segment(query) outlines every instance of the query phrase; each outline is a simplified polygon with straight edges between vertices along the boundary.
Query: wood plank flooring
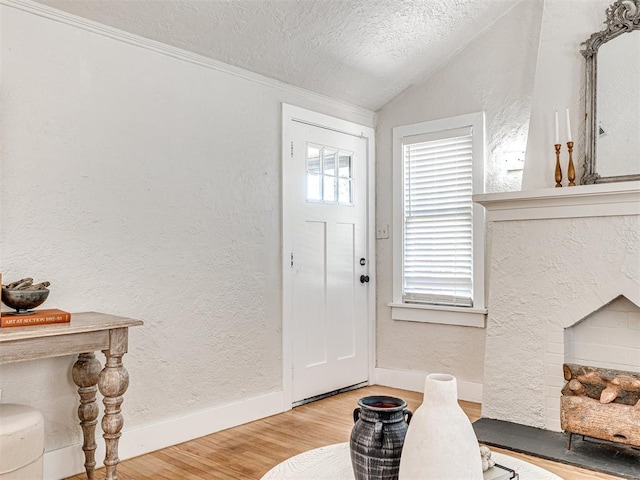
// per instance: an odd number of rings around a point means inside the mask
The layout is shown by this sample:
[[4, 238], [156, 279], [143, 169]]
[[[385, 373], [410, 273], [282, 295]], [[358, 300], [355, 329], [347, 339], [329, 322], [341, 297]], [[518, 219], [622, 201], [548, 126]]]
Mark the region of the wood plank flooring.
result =
[[[118, 480], [257, 480], [275, 465], [296, 454], [325, 445], [348, 441], [353, 424], [352, 411], [357, 405], [357, 400], [363, 396], [381, 394], [401, 397], [408, 402], [408, 408], [414, 411], [422, 403], [422, 394], [408, 391], [376, 386], [372, 386], [345, 393], [299, 407], [287, 412], [209, 435], [181, 444], [121, 462], [118, 467]], [[591, 480], [598, 479], [613, 480], [619, 478], [498, 449], [494, 449], [523, 459], [555, 473], [566, 480]], [[460, 402], [464, 410], [472, 421], [480, 418], [481, 410], [479, 403]], [[104, 478], [104, 469], [96, 470], [96, 479]], [[86, 475], [76, 475], [67, 480], [84, 480]]]

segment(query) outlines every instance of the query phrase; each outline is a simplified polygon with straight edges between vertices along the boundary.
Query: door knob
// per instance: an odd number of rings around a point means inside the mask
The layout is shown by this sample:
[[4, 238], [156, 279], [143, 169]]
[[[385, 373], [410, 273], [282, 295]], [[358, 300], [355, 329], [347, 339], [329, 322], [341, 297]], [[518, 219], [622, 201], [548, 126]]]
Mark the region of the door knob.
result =
[[360, 278], [360, 282], [363, 283], [368, 283], [369, 281], [369, 276], [367, 275], [361, 275]]

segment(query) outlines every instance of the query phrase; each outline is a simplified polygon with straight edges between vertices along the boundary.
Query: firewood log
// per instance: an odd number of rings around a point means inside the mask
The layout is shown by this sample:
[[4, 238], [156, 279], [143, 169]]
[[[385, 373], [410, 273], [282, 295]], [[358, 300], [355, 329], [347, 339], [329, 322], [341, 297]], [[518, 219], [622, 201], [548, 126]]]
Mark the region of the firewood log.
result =
[[616, 404], [618, 403], [601, 404], [596, 400], [582, 396], [566, 396], [561, 398], [561, 428], [565, 431], [629, 445], [640, 447], [640, 410], [637, 406]]
[[584, 385], [577, 380], [575, 379], [571, 379], [568, 385], [570, 390], [576, 394], [579, 395], [583, 394], [585, 389], [584, 390]]
[[610, 403], [618, 397], [620, 390], [619, 386], [610, 386], [605, 388], [602, 392], [599, 401], [603, 404]]
[[613, 402], [628, 405], [635, 405], [640, 399], [640, 373], [572, 364], [563, 364], [564, 377], [568, 382], [562, 390], [562, 395], [579, 396], [585, 396], [599, 401], [604, 404]]

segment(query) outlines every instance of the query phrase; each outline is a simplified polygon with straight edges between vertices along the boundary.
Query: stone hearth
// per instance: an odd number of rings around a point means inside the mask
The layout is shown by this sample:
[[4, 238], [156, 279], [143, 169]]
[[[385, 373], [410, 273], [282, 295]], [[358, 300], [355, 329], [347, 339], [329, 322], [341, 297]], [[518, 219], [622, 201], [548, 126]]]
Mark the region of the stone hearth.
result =
[[572, 442], [571, 450], [567, 450], [568, 434], [550, 431], [492, 419], [483, 418], [473, 424], [476, 435], [481, 443], [517, 452], [524, 453], [562, 463], [576, 466], [632, 480], [640, 479], [640, 450], [628, 446], [598, 441], [574, 435]]

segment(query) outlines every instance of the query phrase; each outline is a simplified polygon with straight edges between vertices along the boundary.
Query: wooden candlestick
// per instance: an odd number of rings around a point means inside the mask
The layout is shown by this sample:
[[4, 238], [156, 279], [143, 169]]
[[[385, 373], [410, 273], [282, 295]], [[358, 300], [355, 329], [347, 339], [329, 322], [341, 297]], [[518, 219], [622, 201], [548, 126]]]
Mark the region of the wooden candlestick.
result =
[[574, 186], [576, 185], [574, 181], [575, 179], [575, 170], [572, 158], [572, 154], [574, 142], [571, 141], [567, 142], [567, 143], [569, 155], [569, 161], [567, 173], [567, 177], [569, 181], [568, 186]]
[[555, 144], [556, 157], [555, 178], [556, 183], [555, 187], [558, 188], [558, 187], [562, 187], [561, 180], [562, 182], [562, 172], [560, 162], [560, 156], [561, 144]]

